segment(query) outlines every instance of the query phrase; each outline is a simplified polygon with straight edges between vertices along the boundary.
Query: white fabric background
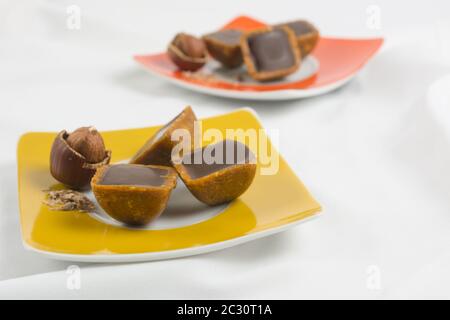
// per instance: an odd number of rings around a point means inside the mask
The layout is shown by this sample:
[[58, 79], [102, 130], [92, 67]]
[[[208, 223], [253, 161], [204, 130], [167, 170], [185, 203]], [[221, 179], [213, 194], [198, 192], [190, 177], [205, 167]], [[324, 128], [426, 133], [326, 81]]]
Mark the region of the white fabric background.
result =
[[[148, 1], [11, 1], [0, 1], [0, 298], [177, 298], [450, 298], [450, 108], [450, 27], [448, 1], [255, 1]], [[219, 252], [188, 258], [148, 263], [113, 265], [81, 264], [81, 290], [68, 290], [66, 269], [71, 263], [48, 260], [23, 249], [19, 232], [15, 151], [19, 136], [26, 131], [71, 129], [93, 123], [101, 130], [156, 125], [166, 121], [190, 103], [200, 117], [223, 113], [247, 104], [256, 110], [267, 128], [280, 130], [280, 151], [324, 207], [324, 215], [319, 219], [281, 234]], [[287, 102], [245, 102], [204, 96], [179, 89], [153, 78], [139, 69], [131, 59], [131, 54], [161, 51], [175, 32], [183, 30], [200, 34], [218, 27], [239, 13], [247, 13], [266, 21], [276, 22], [298, 17], [306, 17], [318, 24], [323, 34], [354, 37], [384, 35], [387, 41], [383, 49], [350, 84], [328, 95], [304, 100]], [[66, 7], [72, 4], [79, 5], [82, 11], [81, 31], [66, 29]], [[366, 26], [367, 7], [372, 4], [380, 6], [382, 29], [374, 31]], [[367, 284], [373, 274], [372, 265], [380, 272], [381, 287], [377, 290]]]

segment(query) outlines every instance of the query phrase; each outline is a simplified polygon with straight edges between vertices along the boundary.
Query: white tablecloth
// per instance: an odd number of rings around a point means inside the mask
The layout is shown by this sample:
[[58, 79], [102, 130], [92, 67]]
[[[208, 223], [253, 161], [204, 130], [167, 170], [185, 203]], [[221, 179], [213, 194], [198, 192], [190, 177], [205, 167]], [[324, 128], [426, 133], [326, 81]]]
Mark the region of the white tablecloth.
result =
[[[192, 1], [23, 1], [0, 1], [0, 298], [150, 298], [154, 299], [237, 298], [450, 298], [450, 29], [448, 1], [338, 1]], [[134, 264], [110, 265], [77, 264], [81, 269], [81, 287], [70, 291], [66, 269], [71, 263], [48, 260], [23, 249], [19, 232], [15, 151], [19, 136], [26, 131], [71, 129], [92, 123], [102, 130], [148, 126], [162, 123], [190, 103], [200, 117], [223, 113], [244, 105], [254, 107], [267, 128], [280, 130], [280, 151], [323, 206], [325, 214], [319, 219], [283, 233], [219, 252], [176, 260]], [[132, 54], [158, 51], [164, 48], [173, 34], [182, 30], [200, 34], [214, 29], [239, 13], [249, 13], [271, 23], [304, 16], [317, 23], [323, 34], [354, 37], [383, 35], [388, 39], [383, 49], [350, 84], [328, 95], [299, 101], [281, 102], [248, 102], [209, 97], [179, 89], [153, 78], [139, 69], [130, 58]], [[67, 7], [77, 5], [81, 10], [81, 30], [67, 28]], [[374, 9], [380, 13], [381, 29], [368, 21]]]

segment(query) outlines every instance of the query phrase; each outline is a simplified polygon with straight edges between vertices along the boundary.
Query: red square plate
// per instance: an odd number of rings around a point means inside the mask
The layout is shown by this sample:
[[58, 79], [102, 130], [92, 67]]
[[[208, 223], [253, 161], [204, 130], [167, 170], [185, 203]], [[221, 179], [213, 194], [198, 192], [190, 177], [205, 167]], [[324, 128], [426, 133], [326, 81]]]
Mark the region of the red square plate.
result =
[[[238, 76], [244, 74], [243, 69], [231, 70], [226, 70], [222, 68], [214, 61], [209, 62], [200, 72], [192, 73], [179, 71], [165, 53], [146, 55], [138, 55], [133, 58], [146, 70], [153, 74], [182, 87], [207, 94], [234, 98], [258, 100], [284, 100], [314, 96], [328, 92], [341, 86], [350, 80], [380, 48], [383, 42], [383, 38], [365, 39], [346, 39], [321, 37], [313, 53], [304, 60], [299, 71], [292, 75], [282, 80], [265, 83], [259, 83], [250, 79], [238, 80]], [[239, 16], [221, 28], [228, 29], [251, 30], [267, 26], [266, 24], [246, 16]]]

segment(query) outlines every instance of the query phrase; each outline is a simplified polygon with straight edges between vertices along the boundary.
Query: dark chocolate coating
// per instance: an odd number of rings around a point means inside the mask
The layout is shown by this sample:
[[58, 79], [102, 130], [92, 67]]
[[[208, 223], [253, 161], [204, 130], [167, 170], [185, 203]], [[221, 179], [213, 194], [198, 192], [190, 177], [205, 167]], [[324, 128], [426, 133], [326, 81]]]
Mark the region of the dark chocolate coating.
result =
[[223, 30], [207, 35], [207, 37], [208, 37], [215, 40], [227, 45], [239, 45], [242, 32], [238, 30], [233, 29], [229, 29], [227, 30]]
[[292, 47], [287, 33], [284, 30], [277, 29], [263, 33], [258, 33], [248, 38], [248, 42], [252, 58], [258, 71], [271, 71], [285, 69], [294, 66], [296, 62], [295, 58], [295, 54]]
[[171, 151], [178, 142], [172, 141], [171, 138], [175, 130], [181, 129], [186, 130], [194, 137], [194, 129], [196, 120], [197, 120], [195, 115], [190, 107], [186, 107], [184, 110], [158, 131], [157, 131], [131, 159], [129, 164], [155, 165], [171, 166]]
[[303, 21], [297, 21], [293, 22], [287, 23], [285, 25], [293, 30], [296, 36], [299, 36], [307, 34], [312, 32], [315, 31], [311, 25], [310, 24]]
[[164, 185], [166, 181], [166, 177], [169, 173], [168, 170], [157, 168], [152, 168], [138, 165], [120, 164], [109, 167], [100, 180], [99, 185], [109, 185], [142, 186], [154, 186], [156, 187]]
[[209, 175], [213, 173], [238, 164], [250, 163], [250, 162], [255, 160], [253, 153], [248, 148], [246, 145], [236, 141], [229, 140], [225, 140], [205, 147], [183, 157], [183, 165], [191, 179], [197, 179]]

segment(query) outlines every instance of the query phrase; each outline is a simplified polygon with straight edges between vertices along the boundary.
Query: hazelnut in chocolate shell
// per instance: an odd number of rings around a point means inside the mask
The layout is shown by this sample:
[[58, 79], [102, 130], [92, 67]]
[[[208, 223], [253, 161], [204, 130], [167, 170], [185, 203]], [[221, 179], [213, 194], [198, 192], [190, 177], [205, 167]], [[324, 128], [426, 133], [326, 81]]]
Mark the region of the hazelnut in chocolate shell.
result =
[[199, 69], [204, 66], [207, 61], [207, 50], [205, 45], [202, 39], [197, 38], [191, 35], [184, 33], [178, 33], [175, 37], [171, 42], [167, 50], [168, 55], [171, 60], [177, 65], [180, 70], [187, 71], [195, 71]]
[[52, 146], [50, 157], [50, 172], [55, 179], [65, 185], [73, 189], [83, 189], [89, 187], [90, 182], [98, 167], [108, 164], [111, 158], [111, 152], [106, 150], [103, 139], [98, 131], [92, 127], [82, 127], [69, 134], [66, 130], [62, 131], [56, 137]]

